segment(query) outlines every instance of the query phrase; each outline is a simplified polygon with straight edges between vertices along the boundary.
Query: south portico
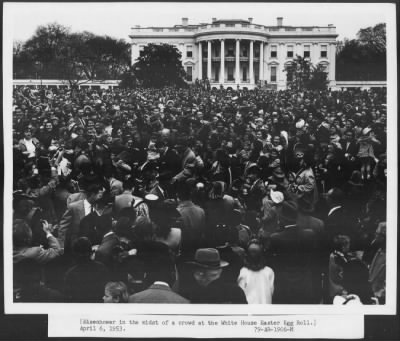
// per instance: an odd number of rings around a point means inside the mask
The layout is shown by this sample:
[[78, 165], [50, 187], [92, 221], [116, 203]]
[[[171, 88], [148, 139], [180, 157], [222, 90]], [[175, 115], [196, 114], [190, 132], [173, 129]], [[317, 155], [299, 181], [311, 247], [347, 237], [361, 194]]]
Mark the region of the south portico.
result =
[[231, 87], [246, 87], [250, 89], [265, 81], [264, 70], [264, 51], [268, 41], [265, 37], [261, 37], [246, 35], [241, 36], [235, 35], [223, 35], [217, 32], [215, 36], [204, 36], [195, 38], [198, 51], [197, 72], [196, 78], [200, 80], [208, 79], [212, 87], [218, 86]]

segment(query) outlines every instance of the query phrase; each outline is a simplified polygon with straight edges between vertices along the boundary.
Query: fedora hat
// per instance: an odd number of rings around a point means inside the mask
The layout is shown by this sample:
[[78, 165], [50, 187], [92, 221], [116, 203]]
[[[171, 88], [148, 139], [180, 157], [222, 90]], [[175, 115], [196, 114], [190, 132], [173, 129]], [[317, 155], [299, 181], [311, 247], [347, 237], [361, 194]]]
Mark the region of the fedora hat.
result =
[[202, 248], [197, 250], [195, 254], [194, 261], [186, 262], [189, 264], [200, 267], [210, 269], [217, 269], [225, 267], [229, 265], [229, 263], [220, 259], [220, 255], [217, 249], [211, 248]]

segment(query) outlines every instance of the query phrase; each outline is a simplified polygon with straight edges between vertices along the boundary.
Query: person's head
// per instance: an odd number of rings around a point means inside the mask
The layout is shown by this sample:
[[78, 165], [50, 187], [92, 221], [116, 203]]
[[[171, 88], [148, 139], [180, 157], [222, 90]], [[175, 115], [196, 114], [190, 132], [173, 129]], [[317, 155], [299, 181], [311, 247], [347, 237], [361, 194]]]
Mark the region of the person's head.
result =
[[92, 254], [92, 244], [88, 238], [86, 237], [80, 237], [74, 242], [72, 246], [72, 250], [73, 254], [78, 261], [89, 261]]
[[177, 186], [177, 194], [178, 200], [182, 201], [191, 200], [191, 186], [185, 181], [181, 181], [183, 182], [179, 182]]
[[194, 261], [189, 262], [193, 267], [193, 274], [194, 278], [199, 285], [205, 287], [209, 285], [212, 282], [218, 279], [221, 275], [224, 267], [228, 266], [230, 264], [220, 259], [220, 255], [217, 249], [211, 248], [205, 248], [196, 250]]
[[28, 128], [24, 130], [24, 135], [25, 139], [29, 140], [30, 139], [32, 138], [32, 130], [29, 128]]
[[104, 303], [127, 303], [128, 301], [129, 296], [128, 295], [128, 291], [126, 285], [122, 282], [109, 282], [105, 285], [105, 289], [103, 299]]
[[248, 244], [246, 252], [245, 265], [245, 266], [251, 270], [256, 271], [257, 271], [263, 268], [265, 264], [264, 262], [263, 251], [263, 246], [259, 240], [257, 239], [252, 239]]
[[222, 273], [222, 268], [217, 269], [197, 268], [196, 270], [195, 268], [193, 275], [196, 281], [200, 286], [205, 287], [209, 285], [212, 282], [220, 278], [220, 277]]
[[32, 242], [32, 231], [31, 229], [25, 221], [21, 219], [16, 219], [13, 223], [13, 243], [14, 247], [19, 247], [30, 246]]
[[[134, 220], [133, 221], [130, 217], [124, 216], [120, 217], [119, 217], [116, 223], [115, 228], [115, 233], [120, 237], [130, 238], [132, 233], [132, 227]], [[134, 212], [135, 212], [131, 207], [130, 209]]]
[[101, 200], [103, 196], [104, 192], [104, 188], [99, 184], [90, 184], [87, 188], [86, 193], [87, 191], [87, 201], [92, 204], [93, 204]]
[[174, 283], [176, 278], [175, 265], [169, 254], [168, 247], [160, 242], [157, 246], [155, 243], [152, 253], [145, 261], [145, 267], [146, 271], [145, 280], [148, 284], [152, 284], [157, 281], [166, 282], [171, 288]]
[[45, 125], [45, 127], [46, 131], [51, 132], [52, 132], [53, 128], [53, 124], [51, 122], [47, 122]]
[[353, 140], [354, 138], [354, 132], [351, 130], [346, 130], [344, 134], [344, 138], [346, 142], [349, 142]]
[[342, 190], [338, 188], [334, 187], [329, 190], [326, 197], [328, 205], [331, 207], [339, 206], [343, 204], [344, 196], [344, 194]]
[[350, 245], [351, 241], [349, 236], [345, 235], [338, 235], [333, 238], [333, 246], [334, 250], [338, 251], [344, 254], [348, 253], [350, 249]]
[[141, 243], [140, 242], [153, 240], [154, 234], [154, 226], [150, 219], [146, 217], [142, 216], [138, 216], [136, 220], [133, 230], [133, 239], [137, 242]]

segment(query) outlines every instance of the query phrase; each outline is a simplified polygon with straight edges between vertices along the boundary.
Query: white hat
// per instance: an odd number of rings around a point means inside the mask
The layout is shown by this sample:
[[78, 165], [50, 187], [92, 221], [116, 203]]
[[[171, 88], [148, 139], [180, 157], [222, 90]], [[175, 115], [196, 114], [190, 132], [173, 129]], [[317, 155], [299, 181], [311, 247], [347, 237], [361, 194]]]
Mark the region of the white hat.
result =
[[271, 199], [275, 204], [279, 204], [284, 201], [284, 196], [282, 192], [278, 191], [274, 191], [271, 189], [270, 195]]
[[363, 129], [362, 132], [363, 135], [367, 135], [372, 129], [369, 127], [367, 127]]
[[145, 200], [150, 201], [156, 201], [160, 198], [156, 195], [151, 193], [145, 195]]
[[302, 129], [304, 127], [305, 123], [306, 122], [302, 119], [300, 119], [296, 124], [296, 128], [298, 129]]

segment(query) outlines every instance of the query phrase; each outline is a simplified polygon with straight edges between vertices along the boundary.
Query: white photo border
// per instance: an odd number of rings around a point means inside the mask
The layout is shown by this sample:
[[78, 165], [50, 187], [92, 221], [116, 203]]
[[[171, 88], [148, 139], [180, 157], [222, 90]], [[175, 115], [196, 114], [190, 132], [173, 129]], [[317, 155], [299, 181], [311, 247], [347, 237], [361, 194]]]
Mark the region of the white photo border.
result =
[[[3, 230], [4, 250], [4, 304], [6, 314], [62, 314], [67, 315], [76, 314], [85, 315], [94, 313], [106, 316], [114, 314], [145, 314], [186, 315], [190, 314], [203, 315], [255, 315], [304, 314], [310, 315], [319, 314], [352, 315], [356, 314], [369, 315], [389, 315], [396, 314], [397, 262], [397, 205], [398, 201], [397, 184], [398, 179], [397, 160], [397, 66], [396, 3], [375, 3], [380, 9], [385, 8], [387, 29], [387, 163], [388, 167], [387, 178], [388, 187], [387, 196], [387, 239], [386, 304], [373, 306], [296, 305], [214, 305], [190, 304], [186, 305], [168, 304], [131, 304], [121, 305], [54, 303], [13, 303], [12, 228], [12, 189], [13, 177], [12, 134], [12, 74], [13, 19], [18, 13], [16, 8], [25, 4], [6, 2], [3, 6], [3, 125], [4, 147], [4, 226]], [[345, 6], [362, 6], [362, 2], [353, 4], [345, 3], [313, 3], [316, 7], [320, 5]], [[73, 6], [74, 3], [57, 3], [62, 6]], [[35, 5], [31, 1], [25, 5]], [[87, 3], [88, 7], [97, 3]], [[171, 6], [180, 4], [171, 2]], [[137, 7], [144, 3], [137, 2]], [[295, 3], [300, 6], [306, 3]], [[123, 2], [118, 4], [123, 7]], [[157, 8], [157, 3], [152, 4]]]

